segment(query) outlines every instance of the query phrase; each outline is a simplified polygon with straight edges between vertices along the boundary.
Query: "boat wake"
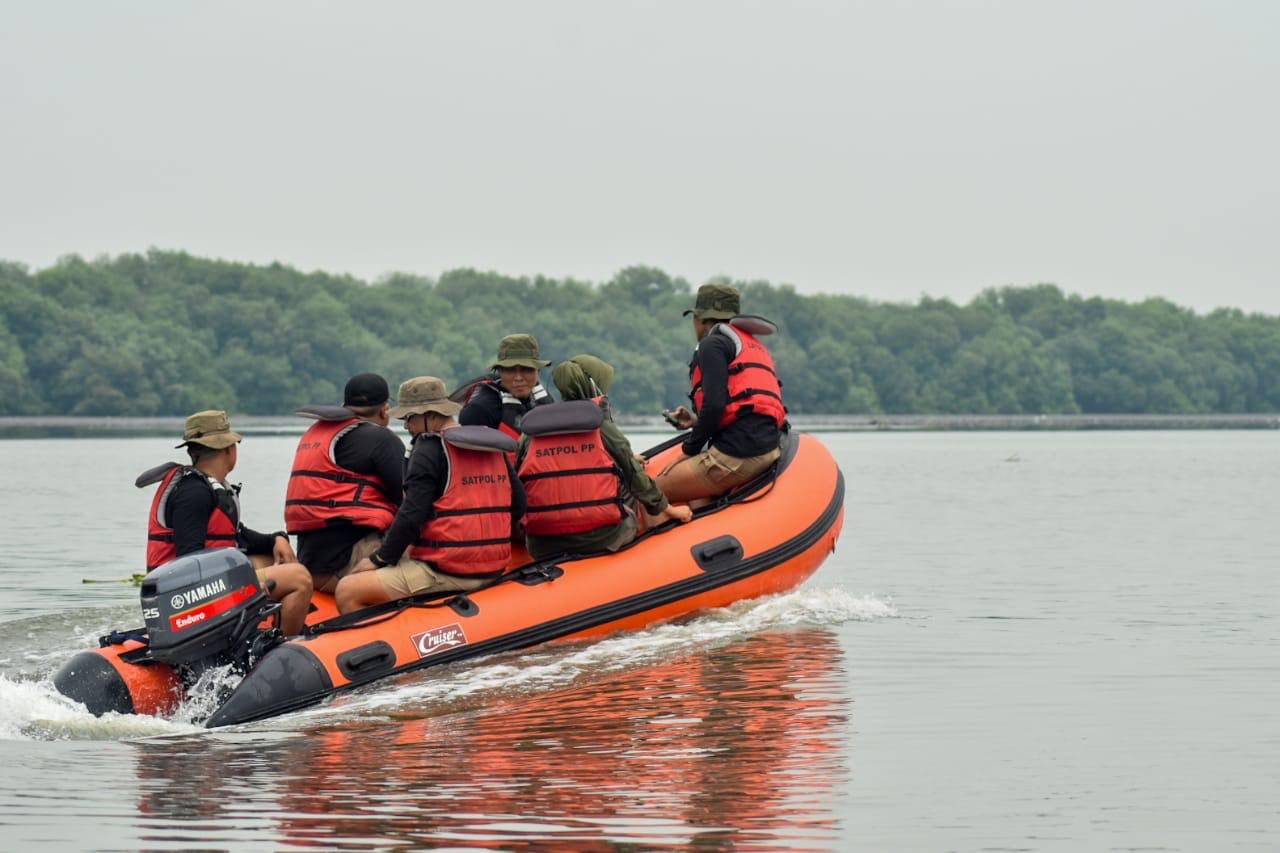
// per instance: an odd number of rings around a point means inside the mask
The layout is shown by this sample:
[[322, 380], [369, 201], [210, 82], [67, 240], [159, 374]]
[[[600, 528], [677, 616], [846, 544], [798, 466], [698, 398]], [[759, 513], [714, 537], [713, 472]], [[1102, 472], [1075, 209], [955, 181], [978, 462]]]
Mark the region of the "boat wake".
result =
[[765, 598], [742, 601], [718, 610], [699, 613], [696, 618], [590, 641], [553, 643], [532, 650], [518, 651], [444, 667], [422, 676], [408, 675], [397, 681], [383, 682], [336, 697], [334, 701], [256, 726], [310, 728], [378, 717], [402, 719], [432, 717], [481, 707], [490, 703], [604, 679], [629, 670], [706, 651], [762, 632], [805, 627], [828, 627], [854, 621], [871, 621], [898, 616], [893, 604], [871, 597], [857, 597], [838, 587], [816, 587]]
[[[441, 716], [490, 703], [606, 678], [639, 666], [695, 654], [757, 633], [803, 627], [829, 627], [856, 621], [874, 621], [898, 616], [893, 604], [870, 596], [858, 597], [839, 587], [813, 587], [767, 598], [744, 601], [685, 620], [587, 642], [555, 643], [529, 651], [514, 652], [384, 681], [336, 698], [333, 702], [286, 716], [243, 726], [238, 730], [313, 729], [355, 719], [419, 718]], [[93, 637], [107, 629], [97, 627], [107, 614], [100, 610], [94, 615], [77, 614], [70, 633], [66, 614], [55, 618], [61, 632], [56, 643], [24, 653], [20, 670], [10, 660], [0, 672], [0, 739], [57, 740], [78, 739], [115, 740], [181, 735], [207, 731], [196, 724], [211, 713], [218, 699], [239, 677], [228, 671], [211, 670], [191, 692], [191, 698], [170, 718], [112, 714], [96, 717], [55, 690], [49, 676], [61, 661], [86, 645], [85, 624]], [[54, 616], [0, 626], [12, 643], [22, 637], [25, 644], [50, 637]]]

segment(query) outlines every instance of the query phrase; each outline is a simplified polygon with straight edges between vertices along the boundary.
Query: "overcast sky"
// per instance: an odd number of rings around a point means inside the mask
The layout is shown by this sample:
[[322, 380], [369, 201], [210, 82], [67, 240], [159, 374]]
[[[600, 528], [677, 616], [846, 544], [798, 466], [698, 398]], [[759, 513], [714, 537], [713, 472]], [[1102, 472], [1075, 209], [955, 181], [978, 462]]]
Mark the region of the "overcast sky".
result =
[[1, 1], [0, 6], [0, 257], [42, 267], [61, 255], [185, 248], [194, 254], [348, 272], [371, 279], [396, 269], [432, 275], [457, 266], [602, 280], [628, 264], [649, 263], [696, 282], [716, 273], [903, 302], [927, 294], [967, 301], [985, 287], [1051, 281], [1070, 291], [1131, 299], [1160, 295], [1202, 310], [1223, 304], [1280, 314], [1280, 2], [802, 2], [234, 3]]

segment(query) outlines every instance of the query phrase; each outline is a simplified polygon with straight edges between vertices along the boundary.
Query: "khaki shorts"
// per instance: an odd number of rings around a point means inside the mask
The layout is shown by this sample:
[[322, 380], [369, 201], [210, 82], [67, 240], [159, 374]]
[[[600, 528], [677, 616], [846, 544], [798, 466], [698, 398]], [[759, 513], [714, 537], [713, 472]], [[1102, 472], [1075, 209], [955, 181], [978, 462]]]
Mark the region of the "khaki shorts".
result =
[[274, 565], [272, 556], [266, 555], [246, 555], [254, 569], [259, 586], [265, 591], [267, 588], [267, 570]]
[[722, 493], [752, 480], [758, 476], [780, 457], [780, 449], [776, 448], [768, 453], [748, 458], [733, 457], [713, 447], [710, 447], [684, 464], [692, 464], [700, 477], [718, 491]]
[[467, 591], [475, 589], [489, 582], [492, 578], [466, 578], [438, 572], [428, 563], [410, 558], [405, 554], [397, 565], [376, 569], [378, 579], [390, 597], [396, 599], [425, 592], [440, 591]]
[[360, 561], [373, 555], [382, 544], [382, 536], [378, 533], [370, 533], [353, 545], [350, 557], [346, 565], [335, 573], [336, 577], [341, 578], [349, 574]]

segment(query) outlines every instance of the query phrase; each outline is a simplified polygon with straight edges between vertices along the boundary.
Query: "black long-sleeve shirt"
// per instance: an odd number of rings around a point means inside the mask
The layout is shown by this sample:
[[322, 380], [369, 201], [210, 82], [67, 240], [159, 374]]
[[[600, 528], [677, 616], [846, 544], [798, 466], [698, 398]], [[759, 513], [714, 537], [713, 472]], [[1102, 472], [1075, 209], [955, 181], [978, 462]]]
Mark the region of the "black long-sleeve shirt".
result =
[[536, 406], [554, 402], [549, 395], [541, 396], [535, 401], [534, 396], [516, 403], [504, 403], [501, 386], [494, 384], [480, 384], [459, 414], [458, 419], [461, 425], [481, 425], [496, 429], [504, 422], [517, 430], [522, 416]]
[[739, 458], [749, 458], [767, 453], [779, 447], [780, 432], [772, 417], [748, 412], [744, 413], [724, 430], [719, 430], [718, 426], [728, 402], [728, 369], [736, 354], [734, 342], [726, 335], [718, 333], [704, 335], [695, 352], [693, 363], [700, 366], [703, 398], [694, 426], [683, 444], [685, 455], [693, 455], [702, 451], [708, 443], [728, 455]]
[[[395, 519], [376, 555], [379, 561], [391, 565], [398, 563], [404, 552], [417, 538], [441, 492], [447, 473], [447, 464], [441, 438], [423, 435], [414, 439], [408, 460], [405, 478], [405, 495]], [[508, 459], [506, 464], [512, 489], [511, 519], [513, 532], [527, 505], [525, 492]]]
[[[199, 474], [187, 474], [181, 478], [165, 506], [165, 524], [174, 531], [176, 555], [181, 556], [205, 548], [209, 518], [220, 503], [215, 492]], [[276, 533], [264, 534], [245, 527], [240, 521], [238, 504], [228, 494], [221, 502], [221, 507], [236, 526], [237, 546], [246, 553], [269, 555], [273, 553]]]
[[[376, 476], [386, 487], [386, 497], [398, 507], [402, 499], [405, 449], [403, 442], [391, 429], [369, 421], [364, 421], [339, 439], [334, 450], [334, 459], [339, 466], [355, 473]], [[316, 530], [298, 534], [298, 558], [313, 574], [330, 574], [341, 570], [349, 561], [353, 546], [370, 533], [377, 532], [374, 528], [343, 523], [338, 523]]]

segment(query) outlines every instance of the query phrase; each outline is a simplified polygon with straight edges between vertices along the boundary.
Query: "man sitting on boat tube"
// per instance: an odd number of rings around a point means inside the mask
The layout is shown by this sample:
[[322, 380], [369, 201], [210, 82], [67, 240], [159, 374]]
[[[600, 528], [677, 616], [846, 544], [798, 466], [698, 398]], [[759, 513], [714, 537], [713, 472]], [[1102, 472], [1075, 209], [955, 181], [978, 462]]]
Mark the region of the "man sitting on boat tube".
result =
[[288, 533], [297, 535], [300, 560], [311, 570], [315, 589], [332, 593], [339, 579], [380, 546], [383, 533], [391, 524], [403, 494], [404, 442], [389, 428], [389, 389], [385, 378], [373, 372], [351, 376], [345, 387], [342, 407], [318, 406], [299, 410], [299, 414], [318, 419], [299, 439], [286, 495], [284, 515]]
[[519, 426], [523, 416], [538, 406], [551, 403], [552, 399], [540, 381], [539, 370], [551, 364], [541, 358], [537, 339], [531, 334], [511, 334], [500, 341], [492, 375], [473, 384], [468, 393], [464, 407], [458, 417], [461, 425], [481, 425], [500, 430], [515, 441], [519, 440]]
[[506, 455], [517, 450], [514, 440], [486, 426], [460, 426], [455, 418], [462, 407], [449, 399], [443, 380], [425, 375], [408, 380], [400, 386], [397, 405], [389, 411], [392, 417], [403, 419], [413, 438], [407, 467], [404, 498], [380, 548], [337, 584], [335, 596], [339, 612], [344, 613], [383, 602], [428, 592], [474, 590], [503, 574], [511, 558], [511, 535], [525, 510], [525, 493]]
[[779, 456], [780, 431], [787, 417], [772, 357], [758, 338], [775, 330], [773, 324], [763, 318], [740, 315], [740, 293], [730, 285], [711, 283], [699, 287], [694, 308], [683, 313], [693, 315], [693, 329], [698, 342], [690, 367], [692, 412], [683, 405], [667, 415], [675, 427], [692, 431], [682, 444], [684, 455], [658, 476], [657, 484], [671, 502], [687, 502], [719, 496], [763, 473]]
[[688, 506], [671, 506], [635, 456], [627, 439], [613, 421], [606, 396], [615, 372], [607, 362], [590, 355], [579, 355], [556, 366], [552, 376], [563, 402], [537, 409], [524, 416], [521, 429], [524, 434], [517, 459], [517, 470], [528, 496], [525, 518], [526, 544], [532, 557], [539, 559], [558, 554], [579, 554], [616, 551], [638, 535], [633, 503], [637, 500], [651, 516], [651, 525], [673, 518], [685, 523], [692, 518]]
[[224, 411], [209, 410], [194, 414], [186, 419], [183, 442], [176, 447], [186, 449], [192, 464], [187, 466], [173, 464], [161, 481], [151, 505], [148, 531], [147, 572], [180, 556], [207, 548], [236, 547], [248, 555], [269, 598], [281, 602], [281, 630], [287, 635], [298, 635], [304, 624], [312, 593], [312, 579], [306, 567], [298, 562], [285, 532], [263, 534], [247, 528], [240, 522], [239, 485], [228, 485], [227, 478], [236, 465], [241, 435], [231, 430], [229, 419]]

